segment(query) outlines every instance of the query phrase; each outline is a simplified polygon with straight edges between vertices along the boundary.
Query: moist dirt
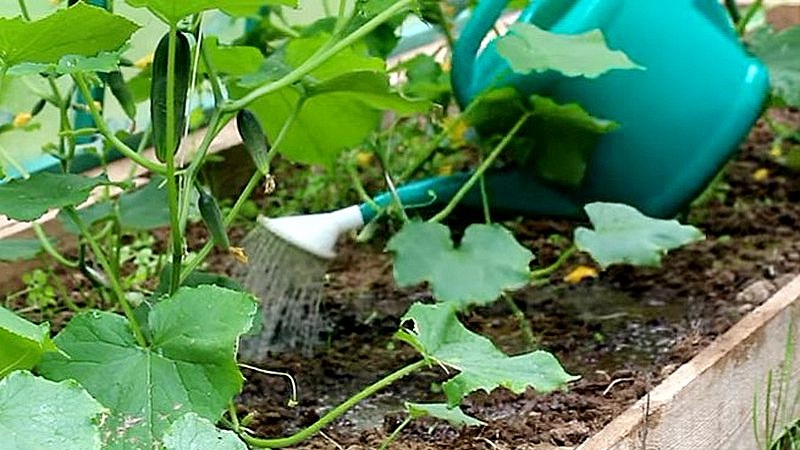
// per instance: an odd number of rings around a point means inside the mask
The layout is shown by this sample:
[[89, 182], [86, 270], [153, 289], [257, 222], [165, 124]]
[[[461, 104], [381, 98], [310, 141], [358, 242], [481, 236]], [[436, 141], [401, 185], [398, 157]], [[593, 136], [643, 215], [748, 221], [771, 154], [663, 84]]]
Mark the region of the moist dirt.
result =
[[[576, 285], [562, 281], [569, 270], [580, 264], [592, 265], [588, 258], [580, 256], [550, 278], [550, 285], [520, 290], [512, 296], [530, 323], [540, 348], [553, 352], [570, 373], [582, 376], [564, 391], [543, 395], [530, 391], [518, 396], [502, 390], [471, 395], [463, 404], [464, 411], [488, 424], [482, 427], [456, 429], [442, 422], [421, 418], [404, 429], [390, 448], [397, 450], [449, 449], [516, 449], [541, 450], [579, 445], [800, 272], [800, 173], [790, 168], [792, 149], [800, 155], [800, 142], [787, 138], [777, 148], [771, 131], [760, 121], [712, 189], [682, 218], [705, 232], [708, 239], [668, 254], [661, 269], [614, 267]], [[337, 258], [328, 265], [320, 311], [325, 324], [320, 343], [310, 354], [270, 352], [262, 368], [294, 375], [299, 387], [299, 405], [289, 407], [291, 389], [287, 379], [244, 370], [246, 385], [238, 400], [240, 416], [253, 415], [248, 428], [261, 437], [286, 436], [312, 423], [332, 407], [376, 380], [419, 359], [409, 346], [392, 338], [406, 309], [415, 301], [433, 301], [427, 288], [399, 289], [393, 283], [389, 257], [380, 238], [364, 245], [343, 238]], [[296, 449], [376, 449], [405, 418], [403, 402], [442, 402], [439, 385], [448, 375], [436, 367], [408, 376], [355, 408]], [[576, 222], [524, 219], [504, 222], [535, 255], [539, 266], [551, 264], [567, 246]], [[513, 355], [530, 349], [508, 306], [500, 301], [493, 306], [475, 309], [462, 316], [468, 327], [491, 338], [504, 351]], [[80, 274], [54, 269], [63, 276], [59, 291], [80, 308], [88, 303], [89, 284]], [[228, 254], [214, 253], [210, 258], [211, 270], [234, 273], [236, 263]], [[72, 314], [66, 310], [44, 318], [32, 310], [27, 314], [33, 321], [49, 320], [57, 330]], [[799, 111], [772, 111], [777, 119], [799, 126]], [[199, 226], [189, 230], [193, 248], [198, 248], [207, 237]], [[246, 231], [234, 230], [232, 239], [241, 243]], [[26, 305], [23, 295], [11, 303]]]

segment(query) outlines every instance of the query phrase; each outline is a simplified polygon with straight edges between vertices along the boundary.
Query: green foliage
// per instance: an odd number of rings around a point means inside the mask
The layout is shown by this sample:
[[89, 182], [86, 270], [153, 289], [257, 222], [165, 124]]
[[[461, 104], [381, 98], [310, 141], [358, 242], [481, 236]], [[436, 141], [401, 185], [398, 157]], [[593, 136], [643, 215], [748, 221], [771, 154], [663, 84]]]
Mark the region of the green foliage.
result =
[[203, 286], [196, 288], [182, 288], [173, 296], [155, 305], [149, 314], [150, 346], [142, 347], [136, 343], [127, 319], [111, 313], [94, 311], [76, 316], [54, 340], [64, 354], [45, 357], [38, 367], [43, 376], [56, 380], [74, 379], [81, 383], [91, 394], [112, 412], [104, 427], [111, 435], [108, 449], [149, 448], [160, 439], [171, 423], [190, 411], [212, 421], [218, 420], [226, 406], [239, 391], [243, 380], [234, 359], [237, 339], [250, 328], [256, 312], [256, 304], [249, 295], [212, 286]]
[[41, 242], [37, 239], [7, 239], [9, 238], [0, 240], [0, 261], [10, 262], [34, 259], [42, 250]]
[[[186, 105], [192, 69], [192, 56], [188, 36], [180, 31], [174, 37], [174, 65], [170, 67], [169, 58], [171, 37], [169, 33], [163, 36], [156, 49], [152, 66], [152, 71], [150, 95], [150, 111], [151, 115], [153, 140], [156, 156], [162, 163], [179, 148], [186, 121]], [[172, 111], [173, 124], [167, 126], [168, 111]], [[173, 80], [173, 85], [169, 86], [170, 76]], [[170, 132], [172, 139], [168, 142], [167, 137]], [[167, 104], [171, 101], [172, 105]]]
[[472, 304], [485, 304], [493, 302], [506, 290], [515, 289], [528, 285], [530, 279], [529, 264], [534, 256], [517, 242], [509, 231], [497, 225], [474, 224], [468, 227], [459, 245], [454, 247], [448, 227], [435, 223], [412, 223], [407, 224], [389, 241], [387, 248], [395, 254], [394, 275], [399, 286], [409, 286], [425, 281], [430, 282], [436, 300], [455, 304], [460, 308]]
[[42, 355], [47, 352], [58, 351], [49, 336], [49, 328], [47, 324], [36, 325], [16, 315], [7, 309], [0, 307], [0, 357], [0, 379], [13, 371], [31, 368], [38, 363]]
[[644, 215], [632, 207], [620, 204], [596, 202], [586, 205], [585, 210], [594, 227], [594, 231], [583, 227], [576, 228], [574, 239], [578, 248], [590, 254], [594, 260], [604, 268], [614, 264], [631, 264], [639, 266], [659, 266], [664, 255], [670, 250], [704, 239], [703, 233], [693, 226], [682, 225], [675, 220], [654, 219]]
[[3, 450], [101, 450], [101, 441], [100, 427], [106, 410], [73, 380], [57, 383], [36, 377], [29, 373], [17, 371], [0, 381], [0, 429], [4, 430], [2, 446]]
[[554, 70], [571, 77], [580, 76], [594, 78], [614, 69], [636, 69], [640, 67], [630, 60], [623, 52], [609, 50], [602, 32], [595, 30], [576, 35], [567, 35], [548, 32], [528, 23], [516, 23], [509, 28], [509, 33], [497, 39], [497, 50], [509, 63], [515, 72], [525, 74], [535, 71], [539, 72]]
[[51, 208], [60, 208], [78, 205], [86, 201], [93, 189], [99, 186], [110, 184], [106, 177], [90, 178], [72, 174], [56, 174], [43, 172], [32, 175], [29, 179], [14, 180], [0, 186], [0, 214], [5, 215], [12, 219], [22, 221], [31, 221], [39, 218]]
[[247, 450], [247, 446], [232, 431], [223, 431], [216, 428], [212, 422], [193, 413], [188, 413], [174, 422], [163, 438], [164, 450]]
[[[241, 76], [253, 73], [258, 71], [263, 63], [264, 57], [257, 48], [248, 46], [220, 46], [217, 36], [210, 36], [203, 39], [203, 51], [207, 56], [212, 66], [221, 73], [233, 76]], [[206, 73], [208, 69], [205, 62], [201, 59], [201, 66], [200, 71]]]
[[443, 70], [441, 66], [432, 56], [424, 54], [420, 54], [400, 64], [398, 68], [404, 70], [407, 78], [406, 82], [402, 84], [401, 88], [403, 93], [409, 97], [423, 99], [435, 102], [444, 105], [448, 103], [452, 91], [451, 87], [449, 74]]
[[403, 320], [412, 322], [414, 326], [398, 331], [397, 337], [411, 344], [432, 363], [458, 370], [459, 374], [446, 381], [443, 386], [449, 408], [461, 403], [463, 398], [474, 391], [483, 390], [489, 393], [498, 388], [503, 387], [517, 394], [523, 393], [529, 386], [542, 393], [551, 392], [578, 378], [566, 373], [552, 354], [542, 351], [538, 351], [516, 356], [508, 356], [498, 349], [488, 339], [466, 329], [458, 320], [453, 306], [448, 304], [427, 305], [413, 304]]
[[406, 402], [405, 407], [411, 417], [415, 419], [425, 417], [430, 417], [446, 421], [452, 426], [456, 427], [471, 426], [483, 426], [487, 424], [464, 413], [462, 409], [458, 406], [452, 407], [446, 404], [440, 403], [426, 403], [428, 404]]
[[182, 19], [190, 15], [213, 9], [219, 9], [237, 15], [253, 12], [263, 5], [283, 5], [297, 7], [297, 0], [126, 0], [126, 2], [135, 7], [145, 7], [168, 24], [176, 24]]
[[138, 28], [136, 24], [120, 16], [113, 15], [103, 9], [88, 5], [81, 1], [73, 6], [56, 12], [41, 19], [29, 22], [20, 17], [11, 19], [0, 17], [0, 63], [7, 68], [22, 63], [58, 64], [67, 55], [90, 57], [102, 52], [115, 50], [122, 46]]
[[795, 26], [777, 33], [764, 30], [754, 34], [750, 43], [750, 49], [769, 67], [772, 88], [775, 93], [788, 104], [800, 108], [800, 26]]

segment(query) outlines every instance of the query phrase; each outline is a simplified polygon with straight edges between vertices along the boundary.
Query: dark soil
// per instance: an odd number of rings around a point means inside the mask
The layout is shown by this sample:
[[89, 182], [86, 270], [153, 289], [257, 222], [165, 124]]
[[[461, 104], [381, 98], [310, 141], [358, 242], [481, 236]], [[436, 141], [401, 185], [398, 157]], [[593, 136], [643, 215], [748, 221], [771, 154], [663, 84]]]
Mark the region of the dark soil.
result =
[[[768, 297], [800, 271], [800, 176], [782, 164], [773, 149], [774, 137], [763, 123], [759, 123], [703, 204], [694, 206], [685, 218], [707, 234], [707, 240], [667, 255], [661, 270], [617, 266], [575, 286], [562, 281], [567, 272], [579, 264], [592, 265], [588, 259], [580, 256], [551, 278], [549, 286], [521, 290], [513, 298], [529, 320], [540, 347], [554, 353], [569, 372], [582, 376], [564, 392], [542, 395], [529, 391], [519, 397], [504, 391], [472, 395], [464, 402], [464, 410], [489, 425], [459, 430], [433, 420], [417, 420], [403, 430], [391, 449], [517, 449], [540, 450], [579, 445]], [[360, 245], [345, 239], [328, 271], [324, 312], [330, 327], [326, 340], [312, 355], [276, 354], [264, 369], [289, 372], [299, 383], [299, 406], [289, 407], [290, 384], [283, 378], [266, 376], [245, 369], [246, 384], [238, 404], [241, 415], [253, 414], [248, 427], [260, 436], [286, 436], [311, 423], [335, 405], [361, 389], [418, 358], [412, 349], [392, 338], [406, 309], [412, 302], [432, 300], [424, 287], [406, 290], [394, 287], [389, 258], [383, 251], [384, 241]], [[444, 401], [437, 384], [447, 377], [438, 367], [405, 378], [354, 409], [297, 449], [376, 449], [404, 418], [403, 402]], [[547, 266], [564, 250], [576, 224], [563, 221], [521, 219], [505, 223], [536, 255], [538, 265]], [[491, 307], [475, 309], [463, 317], [467, 326], [491, 339], [509, 354], [526, 351], [525, 337], [505, 304], [499, 302]], [[88, 283], [80, 274], [64, 272], [63, 289], [79, 307], [90, 303]], [[228, 255], [214, 254], [209, 261], [217, 270], [229, 271], [233, 263]], [[50, 320], [57, 330], [72, 313], [65, 312], [49, 317], [30, 316], [35, 320]], [[800, 119], [798, 111], [774, 111], [775, 116], [797, 125]], [[784, 155], [793, 147], [800, 153], [800, 141], [783, 141]], [[201, 227], [192, 232], [197, 247], [205, 237]], [[761, 168], [768, 171], [764, 178], [755, 175]]]
[[[800, 182], [796, 173], [783, 166], [773, 149], [773, 134], [760, 122], [705, 202], [692, 208], [686, 219], [707, 233], [707, 240], [670, 254], [660, 270], [617, 266], [600, 274], [599, 278], [573, 286], [561, 281], [568, 269], [590, 261], [580, 257], [551, 278], [550, 286], [520, 290], [513, 297], [527, 316], [542, 348], [553, 352], [570, 372], [582, 376], [565, 391], [542, 396], [532, 391], [518, 397], [506, 392], [473, 395], [463, 404], [466, 412], [486, 422], [488, 426], [459, 430], [432, 420], [415, 421], [400, 434], [392, 449], [542, 449], [580, 444], [703, 348], [800, 271]], [[314, 421], [331, 407], [371, 383], [418, 358], [407, 345], [391, 340], [402, 315], [412, 302], [431, 300], [425, 289], [399, 290], [393, 284], [389, 259], [382, 251], [383, 242], [360, 246], [346, 240], [330, 267], [324, 309], [331, 326], [328, 342], [309, 357], [277, 353], [266, 369], [287, 371], [296, 377], [300, 387], [300, 406], [288, 408], [289, 386], [285, 379], [245, 371], [247, 383], [240, 399], [240, 412], [255, 414], [249, 427], [262, 436], [285, 436]], [[376, 449], [404, 418], [403, 401], [443, 401], [436, 384], [447, 377], [438, 367], [402, 380], [341, 418], [317, 437], [295, 448], [310, 449]], [[534, 250], [541, 265], [552, 263], [562, 250], [576, 223], [525, 219], [507, 223], [525, 245]], [[507, 353], [525, 351], [525, 339], [507, 307], [500, 302], [492, 307], [476, 309], [463, 318], [470, 328], [492, 338]], [[777, 115], [796, 124], [800, 121], [798, 112], [777, 111]], [[760, 168], [769, 171], [765, 179], [755, 175]], [[798, 142], [783, 142], [785, 152]]]

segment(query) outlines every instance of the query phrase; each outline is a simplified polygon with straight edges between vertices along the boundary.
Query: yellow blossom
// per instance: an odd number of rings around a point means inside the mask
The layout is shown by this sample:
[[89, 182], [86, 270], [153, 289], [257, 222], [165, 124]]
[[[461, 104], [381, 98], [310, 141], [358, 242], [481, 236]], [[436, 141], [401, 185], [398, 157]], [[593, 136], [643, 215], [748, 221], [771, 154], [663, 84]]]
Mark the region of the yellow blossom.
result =
[[144, 69], [148, 67], [153, 63], [154, 55], [153, 53], [148, 53], [150, 54], [145, 55], [139, 59], [134, 62], [134, 66], [140, 69]]
[[235, 247], [231, 246], [228, 251], [240, 264], [249, 264], [249, 258], [246, 252], [243, 248], [239, 247]]
[[598, 278], [598, 273], [596, 269], [591, 267], [587, 266], [580, 265], [573, 269], [569, 274], [565, 276], [563, 280], [568, 283], [573, 284], [577, 284], [585, 279], [590, 278]]
[[780, 142], [775, 142], [772, 146], [769, 152], [770, 155], [775, 158], [779, 158], [784, 155], [783, 154], [783, 150]]
[[759, 168], [759, 169], [755, 171], [752, 175], [753, 180], [758, 181], [763, 181], [769, 178], [770, 174], [769, 170], [765, 168]]
[[28, 112], [21, 112], [16, 115], [13, 120], [13, 126], [18, 128], [23, 127], [29, 124], [32, 118], [32, 114]]
[[453, 171], [454, 171], [453, 166], [452, 164], [445, 164], [441, 166], [440, 166], [437, 171], [438, 175], [443, 176], [447, 176], [452, 175]]
[[356, 154], [356, 162], [357, 166], [363, 169], [369, 167], [372, 163], [374, 159], [374, 155], [371, 152], [361, 151]]

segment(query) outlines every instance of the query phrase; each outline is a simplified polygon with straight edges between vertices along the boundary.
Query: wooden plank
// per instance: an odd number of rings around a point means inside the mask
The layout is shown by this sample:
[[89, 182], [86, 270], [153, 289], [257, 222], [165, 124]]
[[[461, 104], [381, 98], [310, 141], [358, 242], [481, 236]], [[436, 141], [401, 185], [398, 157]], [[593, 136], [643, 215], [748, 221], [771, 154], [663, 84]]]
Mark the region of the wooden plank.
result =
[[[577, 448], [577, 450], [751, 450], [757, 449], [753, 425], [754, 394], [758, 396], [760, 417], [764, 418], [766, 379], [770, 370], [777, 371], [784, 360], [790, 329], [797, 328], [800, 311], [800, 277], [797, 277], [762, 305], [747, 316], [688, 363], [682, 366], [662, 383], [596, 435]], [[791, 371], [792, 397], [800, 385], [800, 365], [797, 357]], [[792, 338], [795, 348], [800, 349], [800, 332], [795, 332]], [[759, 427], [764, 427], [764, 420], [759, 420]], [[798, 417], [796, 410], [790, 417]]]

